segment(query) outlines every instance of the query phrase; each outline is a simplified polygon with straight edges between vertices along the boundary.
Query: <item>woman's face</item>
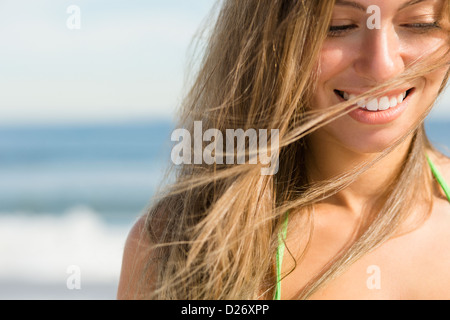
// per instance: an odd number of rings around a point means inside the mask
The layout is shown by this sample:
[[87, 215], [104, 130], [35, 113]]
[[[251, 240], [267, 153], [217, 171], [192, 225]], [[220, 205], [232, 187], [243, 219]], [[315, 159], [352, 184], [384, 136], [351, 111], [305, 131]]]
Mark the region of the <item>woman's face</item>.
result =
[[[436, 24], [445, 0], [337, 0], [334, 10], [329, 34], [321, 53], [319, 84], [313, 99], [313, 109], [326, 108], [363, 93], [400, 75], [408, 65], [415, 61], [428, 57], [440, 46], [447, 43], [447, 34]], [[381, 151], [403, 136], [420, 118], [436, 97], [448, 69], [446, 67], [410, 82], [404, 83], [401, 87], [392, 90], [383, 97], [360, 102], [360, 108], [353, 112], [338, 119], [317, 132], [320, 137], [342, 145], [354, 151], [368, 153]]]

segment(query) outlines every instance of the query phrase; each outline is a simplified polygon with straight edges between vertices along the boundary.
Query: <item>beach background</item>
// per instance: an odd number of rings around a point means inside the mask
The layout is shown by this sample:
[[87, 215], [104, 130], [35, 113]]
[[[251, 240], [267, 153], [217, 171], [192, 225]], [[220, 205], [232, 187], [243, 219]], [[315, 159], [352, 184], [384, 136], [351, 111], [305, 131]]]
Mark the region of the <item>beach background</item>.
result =
[[[170, 160], [170, 135], [173, 129], [173, 115], [182, 93], [187, 50], [191, 38], [213, 4], [213, 0], [167, 0], [163, 1], [143, 0], [83, 0], [1, 0], [0, 6], [0, 112], [0, 299], [115, 299], [125, 239], [136, 218], [145, 211], [158, 184], [164, 181], [163, 174]], [[427, 120], [427, 129], [432, 142], [450, 156], [450, 94], [446, 93]], [[81, 29], [67, 28], [67, 7], [77, 5], [81, 13]], [[71, 286], [76, 275], [79, 287]]]

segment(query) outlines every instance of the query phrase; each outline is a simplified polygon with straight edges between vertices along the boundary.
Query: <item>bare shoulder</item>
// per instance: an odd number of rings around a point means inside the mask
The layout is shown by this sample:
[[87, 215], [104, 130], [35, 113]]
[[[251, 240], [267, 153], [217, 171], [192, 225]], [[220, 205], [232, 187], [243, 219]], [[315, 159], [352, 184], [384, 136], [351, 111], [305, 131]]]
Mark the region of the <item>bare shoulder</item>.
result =
[[450, 205], [447, 204], [446, 210], [442, 207], [436, 208], [430, 218], [427, 222], [428, 226], [422, 231], [424, 231], [413, 246], [418, 249], [418, 254], [409, 267], [416, 271], [415, 275], [412, 279], [417, 286], [416, 297], [419, 299], [435, 299], [439, 300], [443, 299], [447, 300], [450, 299], [450, 273], [447, 271], [450, 270]]
[[450, 158], [443, 154], [434, 154], [434, 159], [438, 168], [446, 179], [448, 181], [450, 181]]
[[[450, 286], [450, 256], [450, 201], [443, 195], [436, 196], [432, 213], [422, 229], [418, 234], [417, 242], [414, 247], [419, 248], [419, 254], [417, 262], [417, 268], [411, 267], [418, 271], [416, 279], [416, 283], [420, 284], [418, 288], [420, 289], [417, 294], [418, 298], [423, 299], [450, 299], [450, 292], [448, 289]], [[446, 182], [450, 184], [450, 159], [443, 155], [439, 155], [432, 154], [431, 159]]]
[[139, 281], [141, 280], [146, 268], [147, 262], [151, 254], [151, 244], [149, 235], [146, 226], [146, 214], [138, 219], [131, 229], [126, 240], [123, 254], [121, 271], [117, 295], [117, 299], [122, 300], [139, 299], [138, 291]]

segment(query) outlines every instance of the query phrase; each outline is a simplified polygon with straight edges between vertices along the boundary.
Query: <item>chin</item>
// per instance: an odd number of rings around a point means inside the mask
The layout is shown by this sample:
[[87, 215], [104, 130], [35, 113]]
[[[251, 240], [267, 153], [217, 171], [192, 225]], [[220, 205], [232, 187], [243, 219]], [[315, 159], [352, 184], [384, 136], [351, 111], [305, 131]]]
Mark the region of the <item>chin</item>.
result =
[[376, 128], [372, 127], [368, 128], [352, 128], [348, 126], [344, 129], [338, 130], [334, 128], [330, 130], [324, 129], [327, 133], [328, 137], [330, 137], [341, 147], [358, 154], [373, 154], [382, 152], [395, 144], [399, 140], [403, 138], [408, 132], [409, 127], [402, 128], [393, 126], [382, 128]]

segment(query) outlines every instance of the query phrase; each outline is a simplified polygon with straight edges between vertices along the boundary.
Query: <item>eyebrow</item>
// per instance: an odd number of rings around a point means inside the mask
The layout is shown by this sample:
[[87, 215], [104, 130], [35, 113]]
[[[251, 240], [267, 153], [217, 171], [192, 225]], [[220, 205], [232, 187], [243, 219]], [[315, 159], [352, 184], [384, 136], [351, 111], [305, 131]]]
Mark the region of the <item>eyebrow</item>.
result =
[[429, 0], [411, 0], [400, 7], [399, 11], [406, 8], [407, 7], [415, 5], [423, 2], [427, 1]]
[[337, 0], [335, 4], [336, 5], [343, 6], [347, 6], [358, 9], [359, 10], [366, 12], [367, 10], [367, 8], [359, 3], [358, 2], [342, 0]]
[[[336, 0], [335, 6], [336, 5], [343, 6], [347, 6], [366, 12], [367, 10], [367, 8], [361, 4], [357, 2], [353, 1], [341, 0]], [[400, 7], [399, 10], [400, 11], [406, 8], [407, 7], [418, 4], [422, 2], [429, 1], [427, 0], [411, 0], [407, 2]]]

